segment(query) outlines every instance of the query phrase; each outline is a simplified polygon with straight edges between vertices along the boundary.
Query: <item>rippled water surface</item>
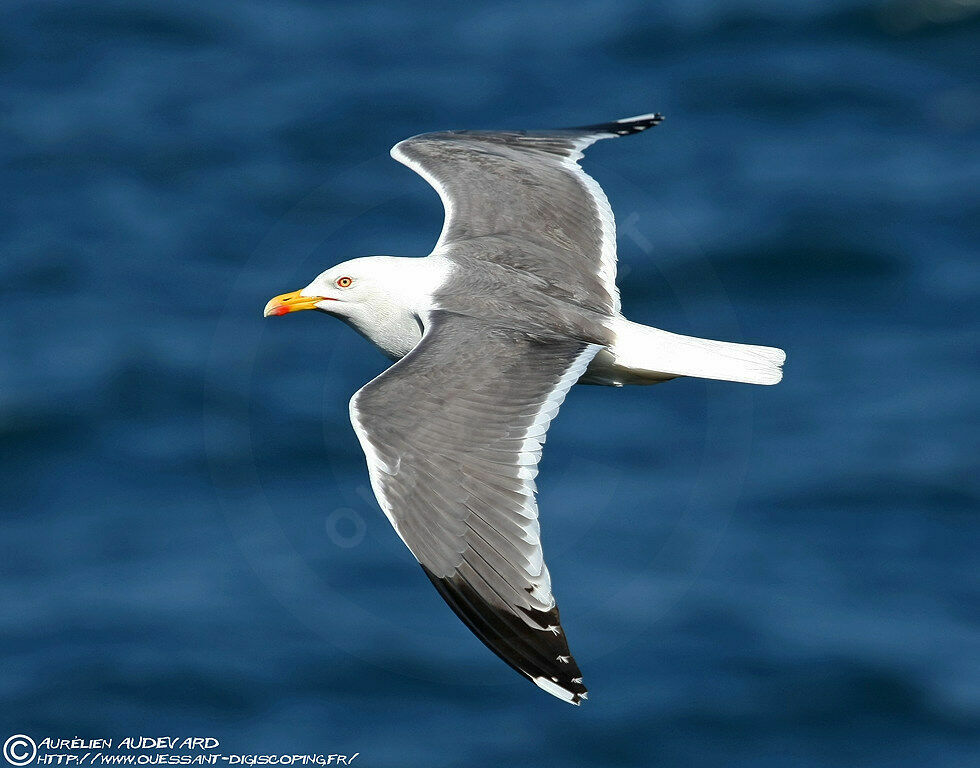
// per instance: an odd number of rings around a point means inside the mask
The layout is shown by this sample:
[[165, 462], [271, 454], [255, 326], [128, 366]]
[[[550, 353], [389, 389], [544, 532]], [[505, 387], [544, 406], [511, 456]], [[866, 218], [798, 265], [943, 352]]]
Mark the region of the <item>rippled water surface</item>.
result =
[[[374, 3], [7, 0], [0, 11], [0, 501], [0, 736], [212, 735], [234, 753], [361, 753], [360, 765], [767, 766], [968, 766], [980, 761], [977, 523], [978, 161], [980, 91], [971, 66], [980, 37], [977, 6], [951, 0], [778, 2]], [[347, 414], [347, 398], [386, 361], [344, 325], [313, 313], [263, 322], [260, 311], [269, 296], [304, 286], [319, 270], [353, 255], [428, 253], [442, 222], [438, 199], [421, 180], [386, 156], [401, 137], [449, 127], [547, 127], [600, 121], [653, 110], [668, 114], [665, 124], [639, 137], [596, 145], [586, 160], [617, 210], [624, 310], [634, 319], [679, 332], [782, 346], [790, 353], [784, 383], [771, 389], [683, 379], [650, 389], [575, 388], [553, 427], [540, 479], [544, 543], [569, 640], [593, 693], [580, 710], [547, 697], [502, 665], [452, 616], [376, 508]]]

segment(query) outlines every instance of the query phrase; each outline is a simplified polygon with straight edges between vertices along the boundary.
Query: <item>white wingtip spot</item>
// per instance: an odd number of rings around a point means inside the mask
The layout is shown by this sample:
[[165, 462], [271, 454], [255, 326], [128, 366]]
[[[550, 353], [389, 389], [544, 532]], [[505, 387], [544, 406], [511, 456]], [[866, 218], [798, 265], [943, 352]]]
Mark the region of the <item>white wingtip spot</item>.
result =
[[620, 124], [633, 122], [650, 119], [653, 119], [659, 116], [659, 113], [648, 113], [624, 118], [616, 120], [615, 122]]
[[576, 694], [563, 688], [559, 685], [544, 677], [533, 677], [532, 680], [539, 688], [560, 699], [567, 702], [579, 706], [578, 698], [586, 698], [586, 694]]

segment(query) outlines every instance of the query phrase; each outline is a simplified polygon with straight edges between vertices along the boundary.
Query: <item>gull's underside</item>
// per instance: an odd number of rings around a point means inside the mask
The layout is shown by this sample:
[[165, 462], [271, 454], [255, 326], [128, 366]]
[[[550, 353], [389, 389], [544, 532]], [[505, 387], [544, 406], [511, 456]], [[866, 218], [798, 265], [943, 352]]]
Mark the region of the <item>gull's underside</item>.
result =
[[[386, 322], [345, 318], [398, 362], [357, 392], [350, 402], [351, 420], [365, 453], [372, 486], [383, 511], [452, 610], [501, 659], [549, 693], [576, 705], [587, 696], [582, 675], [566, 641], [542, 551], [534, 482], [546, 432], [571, 386], [578, 381], [615, 385], [657, 382], [683, 375], [767, 384], [778, 382], [785, 354], [774, 348], [695, 339], [631, 323], [621, 315], [616, 273], [615, 222], [603, 190], [577, 165], [583, 150], [596, 140], [637, 133], [658, 124], [662, 118], [652, 114], [584, 128], [549, 131], [454, 131], [419, 135], [395, 145], [391, 155], [424, 177], [439, 192], [447, 216], [434, 253], [409, 265], [387, 265], [430, 287], [384, 304]], [[315, 282], [307, 289], [272, 300], [266, 315], [311, 308], [340, 312], [339, 303]], [[391, 303], [414, 319], [399, 326]]]

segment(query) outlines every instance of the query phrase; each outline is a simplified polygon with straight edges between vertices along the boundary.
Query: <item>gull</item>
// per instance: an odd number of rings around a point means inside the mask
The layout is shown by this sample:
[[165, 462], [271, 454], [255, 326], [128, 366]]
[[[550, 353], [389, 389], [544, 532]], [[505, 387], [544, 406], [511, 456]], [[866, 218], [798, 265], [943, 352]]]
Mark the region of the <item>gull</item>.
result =
[[769, 385], [781, 381], [785, 353], [777, 348], [699, 339], [633, 323], [622, 316], [616, 278], [616, 234], [613, 214], [603, 190], [579, 165], [583, 150], [598, 140], [639, 133], [662, 122], [662, 114], [648, 114], [580, 128], [537, 131], [445, 131], [418, 135], [395, 144], [390, 155], [423, 177], [439, 194], [445, 210], [444, 226], [432, 252], [426, 257], [372, 256], [352, 259], [326, 270], [301, 290], [277, 296], [265, 305], [265, 317], [315, 309], [341, 319], [377, 346], [394, 364], [355, 393], [349, 404], [351, 422], [365, 454], [370, 481], [380, 507], [442, 597], [474, 634], [506, 663], [548, 693], [576, 705], [588, 694], [564, 633], [542, 551], [535, 482], [546, 432], [571, 386], [577, 382], [612, 386], [652, 384], [682, 376]]

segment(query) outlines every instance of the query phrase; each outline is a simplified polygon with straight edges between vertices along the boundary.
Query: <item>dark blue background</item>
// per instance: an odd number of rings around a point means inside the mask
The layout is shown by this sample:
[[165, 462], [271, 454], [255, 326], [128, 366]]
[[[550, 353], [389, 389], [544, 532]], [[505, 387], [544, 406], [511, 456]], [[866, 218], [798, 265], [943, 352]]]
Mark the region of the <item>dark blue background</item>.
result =
[[[977, 527], [978, 155], [977, 6], [952, 0], [779, 2], [373, 3], [5, 0], [0, 16], [0, 436], [3, 519], [0, 546], [0, 736], [215, 735], [226, 752], [361, 752], [360, 765], [498, 765], [538, 761], [567, 766], [967, 766], [980, 759]], [[783, 384], [770, 389], [684, 379], [650, 389], [575, 388], [551, 434], [540, 480], [544, 542], [568, 635], [593, 696], [576, 710], [526, 684], [480, 645], [441, 602], [368, 495], [365, 465], [347, 418], [347, 398], [386, 362], [349, 328], [316, 313], [263, 321], [260, 309], [271, 295], [299, 288], [335, 261], [371, 253], [425, 255], [442, 225], [437, 196], [386, 151], [415, 132], [456, 127], [550, 127], [601, 121], [653, 110], [667, 114], [664, 125], [639, 137], [596, 145], [586, 161], [618, 214], [624, 310], [634, 319], [679, 332], [782, 346], [790, 355]]]

